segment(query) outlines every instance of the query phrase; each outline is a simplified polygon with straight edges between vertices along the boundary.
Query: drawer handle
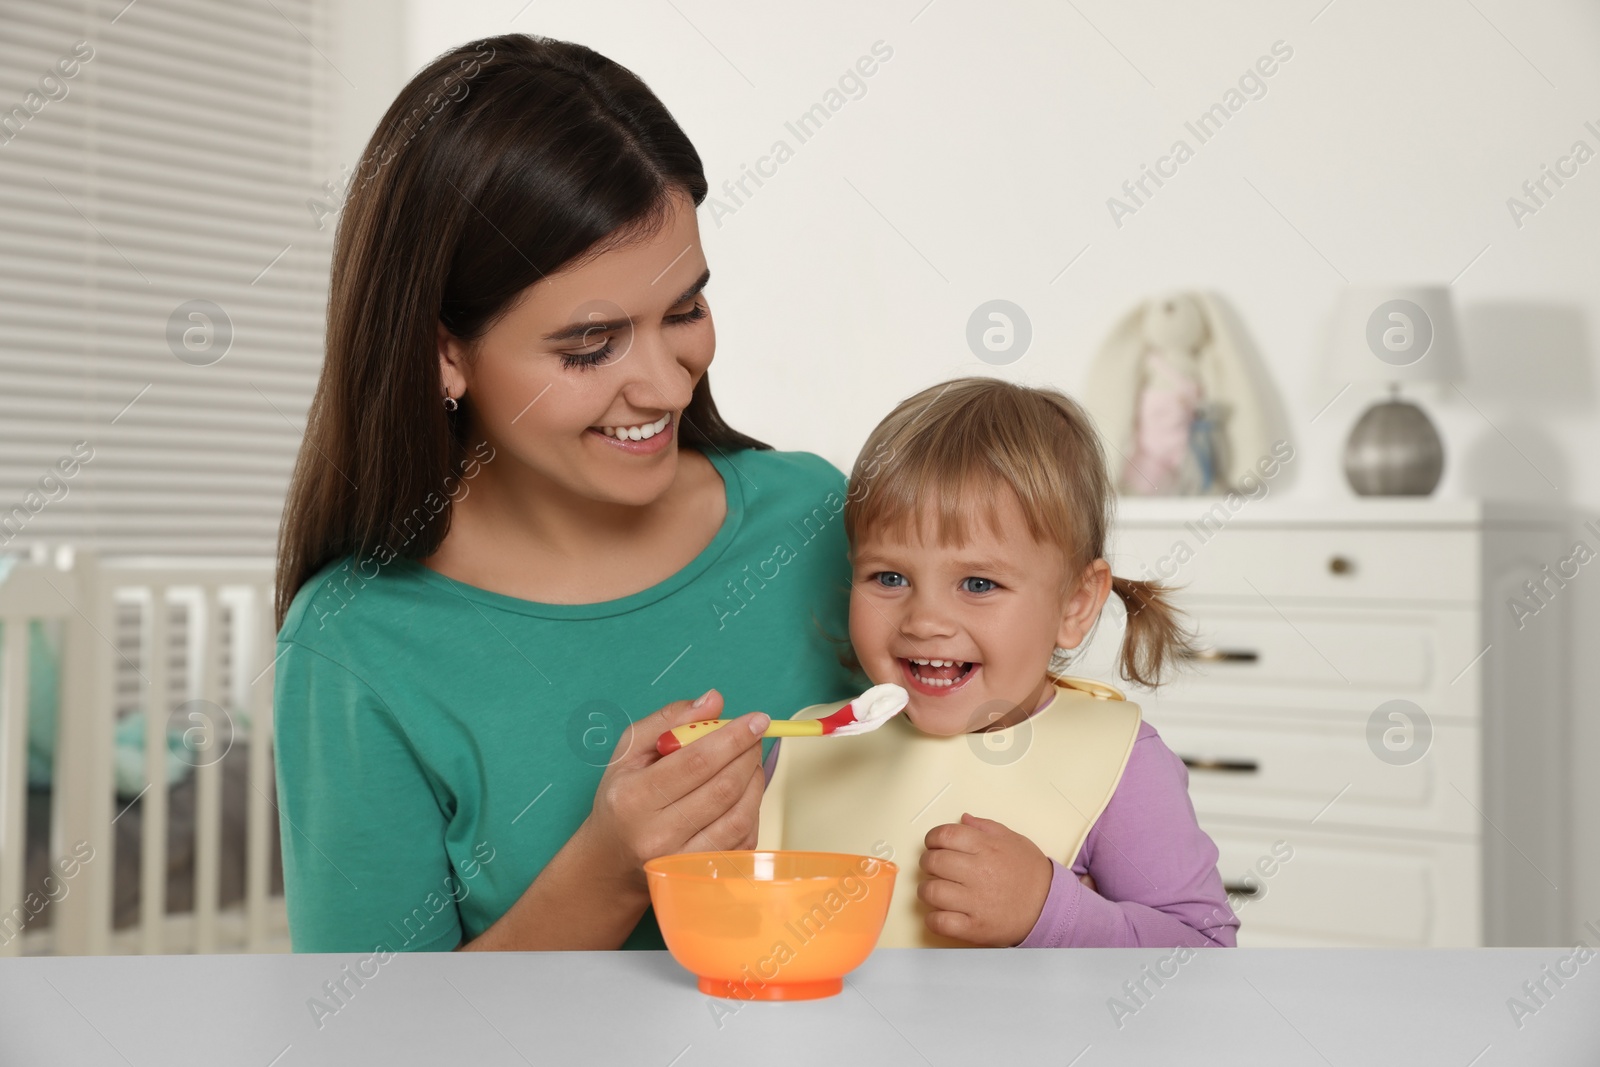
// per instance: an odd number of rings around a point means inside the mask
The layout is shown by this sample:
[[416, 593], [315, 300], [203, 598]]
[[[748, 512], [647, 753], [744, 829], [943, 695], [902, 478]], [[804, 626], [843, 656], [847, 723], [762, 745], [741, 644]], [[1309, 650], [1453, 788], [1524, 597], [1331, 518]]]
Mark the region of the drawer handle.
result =
[[1224, 882], [1225, 893], [1231, 896], [1235, 895], [1247, 898], [1252, 898], [1258, 895], [1260, 891], [1260, 886], [1242, 883]]
[[1348, 575], [1355, 572], [1355, 563], [1347, 557], [1335, 555], [1329, 559], [1328, 568], [1331, 573], [1337, 575]]
[[1259, 654], [1252, 650], [1226, 649], [1209, 648], [1186, 653], [1184, 658], [1191, 660], [1205, 662], [1258, 662]]
[[1259, 771], [1258, 761], [1253, 760], [1204, 758], [1181, 756], [1181, 760], [1188, 769], [1196, 771], [1209, 771], [1230, 773], [1253, 774]]

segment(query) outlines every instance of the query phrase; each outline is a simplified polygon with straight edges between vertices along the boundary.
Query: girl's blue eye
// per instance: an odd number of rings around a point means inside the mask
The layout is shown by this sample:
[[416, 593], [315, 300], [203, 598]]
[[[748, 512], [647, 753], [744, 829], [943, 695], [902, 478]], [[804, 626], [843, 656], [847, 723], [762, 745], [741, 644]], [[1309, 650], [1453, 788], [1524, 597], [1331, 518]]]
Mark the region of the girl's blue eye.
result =
[[998, 588], [997, 584], [991, 580], [978, 577], [968, 577], [963, 580], [963, 587], [967, 592], [976, 593], [982, 593], [990, 591], [990, 588], [978, 589], [968, 588], [965, 584], [969, 582], [986, 583], [991, 588]]
[[[597, 366], [609, 359], [614, 350], [615, 336], [607, 338], [606, 342], [601, 348], [587, 352], [562, 354], [562, 362], [564, 367], [588, 368]], [[694, 307], [688, 312], [667, 316], [666, 320], [669, 324], [678, 325], [696, 322], [706, 317], [708, 310], [706, 304], [696, 303]]]
[[895, 588], [900, 587], [891, 580], [894, 579], [904, 580], [904, 576], [896, 572], [889, 572], [885, 571], [873, 575], [873, 579], [881, 585], [891, 588]]

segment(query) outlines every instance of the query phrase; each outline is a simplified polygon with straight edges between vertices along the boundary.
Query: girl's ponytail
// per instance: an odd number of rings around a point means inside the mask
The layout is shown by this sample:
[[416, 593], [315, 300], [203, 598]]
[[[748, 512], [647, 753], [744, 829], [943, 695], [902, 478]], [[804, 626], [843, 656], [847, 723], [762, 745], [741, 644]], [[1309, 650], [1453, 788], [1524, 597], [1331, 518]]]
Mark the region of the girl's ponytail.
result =
[[1121, 673], [1124, 678], [1152, 690], [1161, 684], [1163, 674], [1171, 671], [1175, 660], [1189, 660], [1197, 651], [1192, 634], [1181, 622], [1183, 614], [1170, 600], [1172, 589], [1160, 583], [1112, 576], [1112, 591], [1122, 599], [1127, 609], [1126, 629], [1121, 652]]

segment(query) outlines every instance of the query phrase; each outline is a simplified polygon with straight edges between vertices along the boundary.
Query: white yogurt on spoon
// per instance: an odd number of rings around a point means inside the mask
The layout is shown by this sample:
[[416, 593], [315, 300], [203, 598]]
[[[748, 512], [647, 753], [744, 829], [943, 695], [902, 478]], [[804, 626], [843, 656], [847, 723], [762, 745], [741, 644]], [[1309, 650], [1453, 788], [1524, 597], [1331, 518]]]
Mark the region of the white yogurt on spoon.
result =
[[830, 732], [836, 736], [860, 734], [876, 729], [906, 707], [909, 697], [907, 690], [896, 684], [888, 683], [873, 686], [848, 703], [854, 715], [854, 721], [836, 728]]

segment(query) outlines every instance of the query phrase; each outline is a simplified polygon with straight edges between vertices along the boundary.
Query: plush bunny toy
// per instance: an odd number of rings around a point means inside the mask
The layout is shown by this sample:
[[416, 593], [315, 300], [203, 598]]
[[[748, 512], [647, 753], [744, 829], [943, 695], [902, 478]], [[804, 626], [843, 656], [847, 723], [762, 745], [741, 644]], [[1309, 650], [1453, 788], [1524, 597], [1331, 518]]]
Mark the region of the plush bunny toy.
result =
[[1214, 478], [1208, 424], [1201, 414], [1204, 397], [1197, 352], [1206, 335], [1205, 324], [1194, 301], [1180, 297], [1149, 304], [1142, 318], [1142, 333], [1147, 346], [1142, 355], [1142, 377], [1136, 407], [1132, 450], [1117, 477], [1120, 491], [1144, 495], [1195, 495], [1208, 489]]
[[1119, 492], [1132, 495], [1192, 495], [1227, 492], [1266, 448], [1262, 406], [1256, 382], [1246, 372], [1217, 305], [1205, 293], [1174, 293], [1139, 305], [1121, 319], [1106, 342], [1091, 373], [1086, 399], [1111, 448], [1110, 461]]

